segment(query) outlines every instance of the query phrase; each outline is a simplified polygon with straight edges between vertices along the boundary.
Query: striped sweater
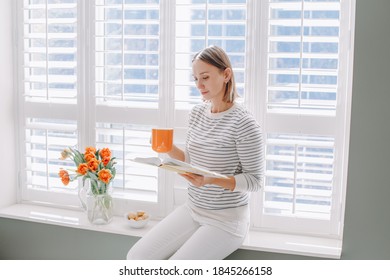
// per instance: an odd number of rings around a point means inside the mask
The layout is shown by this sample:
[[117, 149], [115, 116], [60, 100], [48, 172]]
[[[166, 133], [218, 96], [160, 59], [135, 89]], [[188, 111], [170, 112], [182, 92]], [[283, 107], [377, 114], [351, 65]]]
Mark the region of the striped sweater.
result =
[[219, 113], [211, 113], [211, 108], [209, 103], [204, 103], [194, 107], [190, 114], [189, 125], [186, 143], [186, 161], [194, 165], [201, 167], [229, 176], [234, 176], [236, 181], [236, 186], [234, 192], [215, 185], [206, 185], [199, 188], [189, 184], [188, 190], [189, 200], [196, 206], [205, 209], [215, 210], [233, 208], [243, 206], [248, 204], [249, 196], [249, 192], [257, 191], [263, 184], [263, 164], [264, 160], [263, 151], [263, 141], [260, 127], [256, 122], [251, 114], [239, 104], [234, 104], [229, 110]]

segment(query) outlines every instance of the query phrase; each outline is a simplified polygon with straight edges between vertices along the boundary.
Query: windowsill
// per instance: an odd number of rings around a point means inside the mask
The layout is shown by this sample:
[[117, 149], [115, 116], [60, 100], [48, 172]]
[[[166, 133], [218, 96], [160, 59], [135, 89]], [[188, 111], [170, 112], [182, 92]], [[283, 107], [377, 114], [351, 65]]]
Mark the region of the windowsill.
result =
[[[90, 224], [84, 212], [50, 207], [26, 204], [15, 204], [0, 210], [0, 217], [41, 223], [87, 230], [141, 237], [159, 221], [151, 220], [146, 227], [139, 229], [130, 228], [125, 219], [116, 215], [109, 225], [94, 225]], [[250, 231], [241, 248], [244, 249], [277, 253], [301, 255], [305, 256], [326, 258], [339, 259], [341, 255], [341, 247], [342, 243], [340, 240], [323, 238], [264, 232], [254, 231]]]

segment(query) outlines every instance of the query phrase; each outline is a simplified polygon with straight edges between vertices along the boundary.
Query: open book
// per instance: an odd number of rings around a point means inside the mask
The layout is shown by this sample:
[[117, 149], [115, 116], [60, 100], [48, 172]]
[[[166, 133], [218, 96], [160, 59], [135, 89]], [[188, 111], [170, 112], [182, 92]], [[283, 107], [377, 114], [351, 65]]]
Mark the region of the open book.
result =
[[228, 178], [227, 176], [214, 172], [198, 167], [192, 165], [182, 161], [176, 160], [171, 158], [167, 158], [163, 160], [157, 157], [149, 157], [147, 158], [137, 157], [131, 160], [135, 162], [146, 164], [158, 167], [175, 172], [180, 173], [192, 173], [209, 177], [224, 178]]

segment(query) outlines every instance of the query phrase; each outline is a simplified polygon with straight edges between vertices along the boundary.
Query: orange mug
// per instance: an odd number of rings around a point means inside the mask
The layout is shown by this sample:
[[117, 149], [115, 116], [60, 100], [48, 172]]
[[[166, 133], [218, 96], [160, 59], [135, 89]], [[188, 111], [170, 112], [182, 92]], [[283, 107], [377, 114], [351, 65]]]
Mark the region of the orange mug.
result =
[[173, 128], [153, 128], [152, 131], [152, 136], [151, 140], [152, 148], [155, 152], [162, 153], [166, 153], [172, 150], [173, 142]]

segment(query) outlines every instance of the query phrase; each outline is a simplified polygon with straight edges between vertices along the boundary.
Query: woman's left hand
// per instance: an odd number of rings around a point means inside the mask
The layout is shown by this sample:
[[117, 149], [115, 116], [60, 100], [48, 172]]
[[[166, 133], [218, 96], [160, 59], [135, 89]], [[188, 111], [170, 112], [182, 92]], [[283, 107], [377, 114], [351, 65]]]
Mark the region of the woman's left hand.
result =
[[181, 176], [187, 180], [193, 185], [197, 187], [201, 187], [207, 184], [210, 184], [212, 178], [192, 173], [186, 173], [184, 174], [180, 174]]
[[236, 181], [235, 183], [235, 178], [236, 177], [232, 176], [225, 178], [221, 178], [207, 177], [200, 175], [192, 173], [186, 173], [184, 174], [179, 174], [187, 180], [194, 186], [199, 187], [201, 187], [205, 185], [216, 185], [228, 190], [232, 191], [235, 189]]

